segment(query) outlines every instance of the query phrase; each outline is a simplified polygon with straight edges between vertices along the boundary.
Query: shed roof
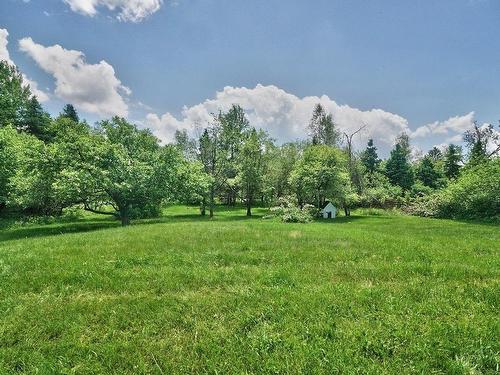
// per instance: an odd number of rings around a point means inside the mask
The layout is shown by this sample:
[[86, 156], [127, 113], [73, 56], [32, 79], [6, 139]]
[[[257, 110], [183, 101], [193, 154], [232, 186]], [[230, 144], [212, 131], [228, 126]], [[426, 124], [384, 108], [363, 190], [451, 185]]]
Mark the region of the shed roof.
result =
[[334, 206], [333, 203], [329, 201], [325, 201], [325, 206], [324, 204], [323, 210], [327, 208], [330, 203], [334, 209], [335, 208], [335, 204]]

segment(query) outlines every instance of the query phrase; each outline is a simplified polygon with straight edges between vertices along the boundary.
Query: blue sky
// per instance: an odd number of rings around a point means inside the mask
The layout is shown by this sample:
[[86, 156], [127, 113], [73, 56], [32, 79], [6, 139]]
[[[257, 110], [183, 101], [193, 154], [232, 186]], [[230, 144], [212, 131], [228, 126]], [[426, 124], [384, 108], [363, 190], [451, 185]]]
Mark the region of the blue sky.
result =
[[[254, 125], [268, 129], [273, 136], [283, 141], [302, 137], [314, 103], [320, 101], [330, 110], [341, 128], [349, 131], [366, 122], [368, 129], [359, 139], [360, 145], [369, 137], [374, 137], [382, 149], [387, 149], [399, 131], [412, 132], [414, 144], [423, 149], [445, 142], [456, 141], [472, 120], [495, 123], [500, 117], [500, 0], [446, 0], [434, 1], [386, 0], [382, 1], [204, 0], [146, 0], [140, 10], [128, 0], [2, 0], [0, 4], [0, 28], [7, 32], [7, 49], [11, 60], [50, 97], [43, 105], [55, 114], [65, 102], [73, 102], [85, 118], [94, 121], [115, 113], [123, 115], [143, 126], [151, 127], [160, 138], [169, 141], [175, 128], [191, 129], [204, 124], [210, 111], [224, 109], [233, 102], [242, 104]], [[83, 91], [76, 86], [89, 83]], [[80, 57], [67, 51], [80, 51]], [[119, 4], [111, 10], [109, 4]], [[58, 44], [60, 49], [49, 49]]]

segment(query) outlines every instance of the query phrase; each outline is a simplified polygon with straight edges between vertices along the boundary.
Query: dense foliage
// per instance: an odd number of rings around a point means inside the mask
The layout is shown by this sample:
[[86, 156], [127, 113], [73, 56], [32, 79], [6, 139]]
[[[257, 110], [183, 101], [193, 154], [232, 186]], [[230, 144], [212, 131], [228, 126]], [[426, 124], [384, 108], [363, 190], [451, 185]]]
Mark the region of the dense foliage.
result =
[[420, 158], [412, 157], [410, 138], [405, 133], [399, 136], [387, 160], [381, 160], [372, 138], [363, 152], [354, 151], [353, 138], [365, 128], [363, 124], [351, 134], [340, 131], [332, 116], [319, 103], [314, 107], [308, 127], [310, 139], [279, 145], [264, 131], [254, 128], [239, 105], [233, 105], [226, 111], [217, 112], [195, 140], [185, 130], [176, 132], [174, 144], [162, 145], [149, 130], [141, 129], [122, 118], [115, 117], [92, 125], [81, 119], [74, 105], [66, 104], [57, 118], [51, 118], [43, 109], [17, 69], [0, 61], [0, 211], [17, 211], [25, 215], [58, 215], [71, 206], [97, 213], [116, 216], [125, 226], [133, 218], [157, 216], [164, 202], [180, 201], [200, 205], [200, 214], [205, 215], [207, 207], [212, 218], [218, 202], [232, 207], [238, 203], [245, 205], [248, 217], [255, 205], [270, 207], [277, 206], [284, 197], [293, 197], [295, 207], [287, 206], [289, 221], [308, 221], [300, 216], [309, 204], [320, 210], [327, 200], [332, 201], [348, 215], [353, 207], [402, 208], [413, 213], [442, 217], [473, 218], [498, 216], [498, 153], [500, 149], [498, 132], [491, 126], [474, 126], [463, 135], [468, 152], [465, 158], [460, 146], [450, 145], [442, 150], [436, 147]]
[[410, 212], [423, 216], [463, 219], [469, 219], [486, 218], [494, 220], [500, 220], [500, 158], [487, 161], [465, 170], [458, 179], [452, 182], [444, 189], [424, 197], [414, 202], [409, 208]]

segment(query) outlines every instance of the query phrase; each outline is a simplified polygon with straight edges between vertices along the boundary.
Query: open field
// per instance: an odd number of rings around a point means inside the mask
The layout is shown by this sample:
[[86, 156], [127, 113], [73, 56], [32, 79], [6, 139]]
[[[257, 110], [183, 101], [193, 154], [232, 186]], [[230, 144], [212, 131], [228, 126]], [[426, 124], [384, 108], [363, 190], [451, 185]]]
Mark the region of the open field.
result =
[[197, 216], [197, 208], [172, 207], [163, 218], [122, 228], [113, 220], [93, 216], [78, 220], [42, 225], [16, 226], [0, 229], [0, 373], [77, 374], [114, 373], [118, 374], [231, 373], [273, 374], [282, 373], [497, 374], [500, 364], [500, 233], [499, 226], [402, 216], [356, 216], [306, 224], [284, 224], [276, 221], [244, 217], [243, 209], [221, 212], [213, 221]]

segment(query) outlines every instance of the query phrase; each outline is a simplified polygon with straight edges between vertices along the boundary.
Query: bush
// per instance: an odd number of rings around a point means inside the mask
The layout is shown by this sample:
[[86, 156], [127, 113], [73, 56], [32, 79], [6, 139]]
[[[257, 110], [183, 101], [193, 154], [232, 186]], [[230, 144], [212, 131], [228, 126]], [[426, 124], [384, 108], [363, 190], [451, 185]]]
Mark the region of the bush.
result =
[[493, 160], [483, 163], [465, 171], [457, 180], [440, 193], [439, 215], [443, 217], [458, 218], [486, 218], [491, 219], [496, 218], [500, 218], [500, 157]]
[[466, 170], [459, 178], [443, 190], [430, 195], [418, 198], [406, 209], [407, 213], [422, 216], [463, 219], [487, 219], [500, 220], [500, 159], [495, 159]]
[[357, 207], [382, 208], [384, 209], [396, 207], [401, 205], [403, 192], [399, 186], [393, 186], [385, 176], [378, 172], [373, 172], [375, 173], [368, 174], [366, 178], [366, 187], [361, 195], [360, 195]]
[[411, 187], [410, 192], [411, 196], [416, 197], [421, 197], [432, 194], [432, 193], [436, 190], [432, 188], [423, 184], [419, 181], [418, 181]]
[[434, 194], [418, 197], [409, 204], [402, 207], [403, 211], [408, 214], [417, 216], [430, 217], [440, 217], [441, 196], [436, 193]]
[[306, 223], [312, 221], [315, 216], [317, 215], [318, 211], [314, 206], [306, 204], [301, 208], [296, 205], [291, 199], [287, 198], [279, 198], [279, 206], [271, 208], [271, 211], [275, 216], [280, 217], [283, 222], [292, 223]]

